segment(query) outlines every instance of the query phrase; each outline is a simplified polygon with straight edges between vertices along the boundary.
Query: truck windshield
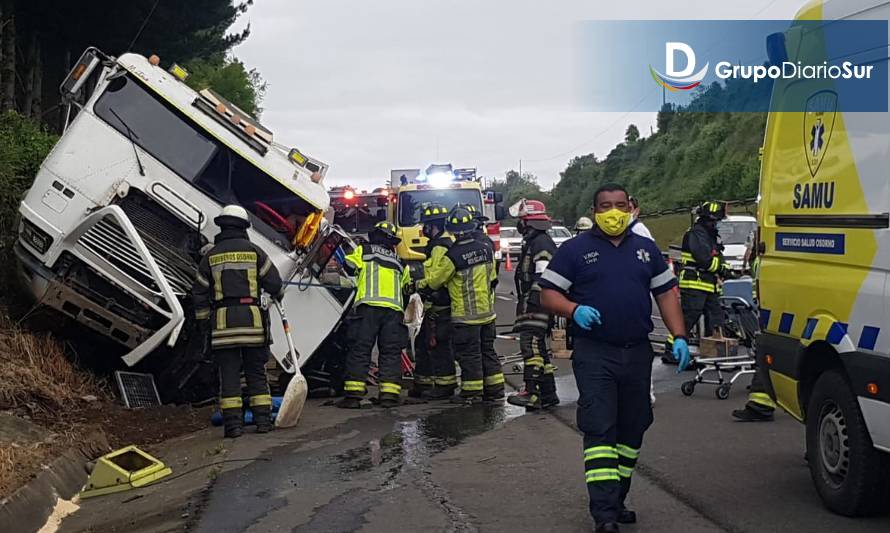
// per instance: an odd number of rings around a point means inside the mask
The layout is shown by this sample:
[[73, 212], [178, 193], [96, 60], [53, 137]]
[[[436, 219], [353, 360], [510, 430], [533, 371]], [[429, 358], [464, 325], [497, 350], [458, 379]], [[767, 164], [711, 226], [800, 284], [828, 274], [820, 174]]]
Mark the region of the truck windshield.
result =
[[722, 221], [717, 224], [717, 230], [723, 244], [746, 244], [749, 237], [754, 231], [756, 227], [756, 222], [750, 221]]
[[95, 103], [94, 110], [95, 114], [181, 177], [221, 204], [237, 204], [246, 208], [252, 215], [252, 221], [256, 230], [280, 246], [289, 250], [291, 246], [292, 233], [314, 208], [286, 187], [228, 147], [214, 139], [191, 120], [176, 109], [161, 100], [139, 82], [127, 75], [114, 79]]
[[430, 203], [438, 203], [450, 209], [458, 203], [473, 204], [481, 211], [482, 207], [481, 192], [477, 189], [437, 189], [435, 190], [427, 190], [407, 191], [400, 193], [398, 203], [398, 224], [403, 227], [416, 225], [420, 223], [420, 212], [423, 205]]

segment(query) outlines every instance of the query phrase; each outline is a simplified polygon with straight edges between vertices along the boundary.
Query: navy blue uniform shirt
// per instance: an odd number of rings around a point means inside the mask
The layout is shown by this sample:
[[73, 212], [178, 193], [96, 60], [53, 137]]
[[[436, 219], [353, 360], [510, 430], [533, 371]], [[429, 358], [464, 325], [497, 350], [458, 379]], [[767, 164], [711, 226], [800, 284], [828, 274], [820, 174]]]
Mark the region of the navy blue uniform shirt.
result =
[[657, 296], [675, 287], [677, 282], [673, 272], [667, 265], [654, 241], [628, 231], [618, 247], [614, 245], [595, 227], [561, 244], [538, 283], [544, 288], [557, 290], [576, 303], [593, 307], [600, 312], [602, 325], [593, 325], [591, 330], [575, 328], [575, 335], [618, 345], [624, 345], [646, 341], [654, 326], [651, 319], [652, 307], [650, 293]]

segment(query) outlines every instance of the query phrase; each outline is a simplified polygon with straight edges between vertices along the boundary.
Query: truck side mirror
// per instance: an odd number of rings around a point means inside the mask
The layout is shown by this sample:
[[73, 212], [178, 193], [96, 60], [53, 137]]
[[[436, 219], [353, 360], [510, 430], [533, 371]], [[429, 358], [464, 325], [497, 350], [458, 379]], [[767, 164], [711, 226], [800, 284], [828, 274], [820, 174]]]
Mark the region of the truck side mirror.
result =
[[495, 191], [493, 194], [493, 199], [496, 204], [499, 204], [503, 202], [503, 193]]
[[[499, 204], [494, 205], [495, 211], [495, 219], [498, 221], [504, 220], [507, 216], [506, 208]], [[500, 194], [499, 192], [495, 194]]]

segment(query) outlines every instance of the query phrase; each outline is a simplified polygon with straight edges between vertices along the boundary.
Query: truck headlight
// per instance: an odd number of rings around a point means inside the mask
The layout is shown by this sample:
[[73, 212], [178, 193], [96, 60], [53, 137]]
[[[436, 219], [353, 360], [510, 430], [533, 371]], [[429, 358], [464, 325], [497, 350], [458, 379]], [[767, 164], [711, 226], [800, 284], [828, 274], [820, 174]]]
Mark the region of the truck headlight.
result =
[[20, 240], [37, 251], [41, 254], [45, 253], [53, 243], [53, 238], [43, 230], [27, 220], [23, 220], [20, 229]]

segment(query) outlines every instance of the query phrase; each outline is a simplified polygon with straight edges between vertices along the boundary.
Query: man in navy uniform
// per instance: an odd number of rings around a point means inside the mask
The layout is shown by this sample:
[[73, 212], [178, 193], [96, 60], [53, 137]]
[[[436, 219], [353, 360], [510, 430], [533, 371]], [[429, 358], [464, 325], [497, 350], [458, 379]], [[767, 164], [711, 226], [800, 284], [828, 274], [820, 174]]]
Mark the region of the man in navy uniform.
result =
[[584, 437], [585, 476], [590, 500], [589, 507], [598, 532], [618, 532], [618, 523], [635, 523], [636, 513], [625, 508], [624, 503], [645, 432], [653, 420], [649, 392], [653, 353], [648, 336], [652, 329], [650, 297], [654, 295], [664, 321], [674, 338], [673, 350], [682, 370], [690, 363], [683, 317], [678, 300], [671, 290], [678, 283], [654, 242], [629, 231], [631, 205], [626, 190], [618, 184], [600, 186], [594, 197], [595, 227], [566, 242], [559, 248], [540, 279], [543, 307], [556, 314], [573, 319], [576, 333], [573, 356], [573, 369], [579, 393], [577, 420]]

